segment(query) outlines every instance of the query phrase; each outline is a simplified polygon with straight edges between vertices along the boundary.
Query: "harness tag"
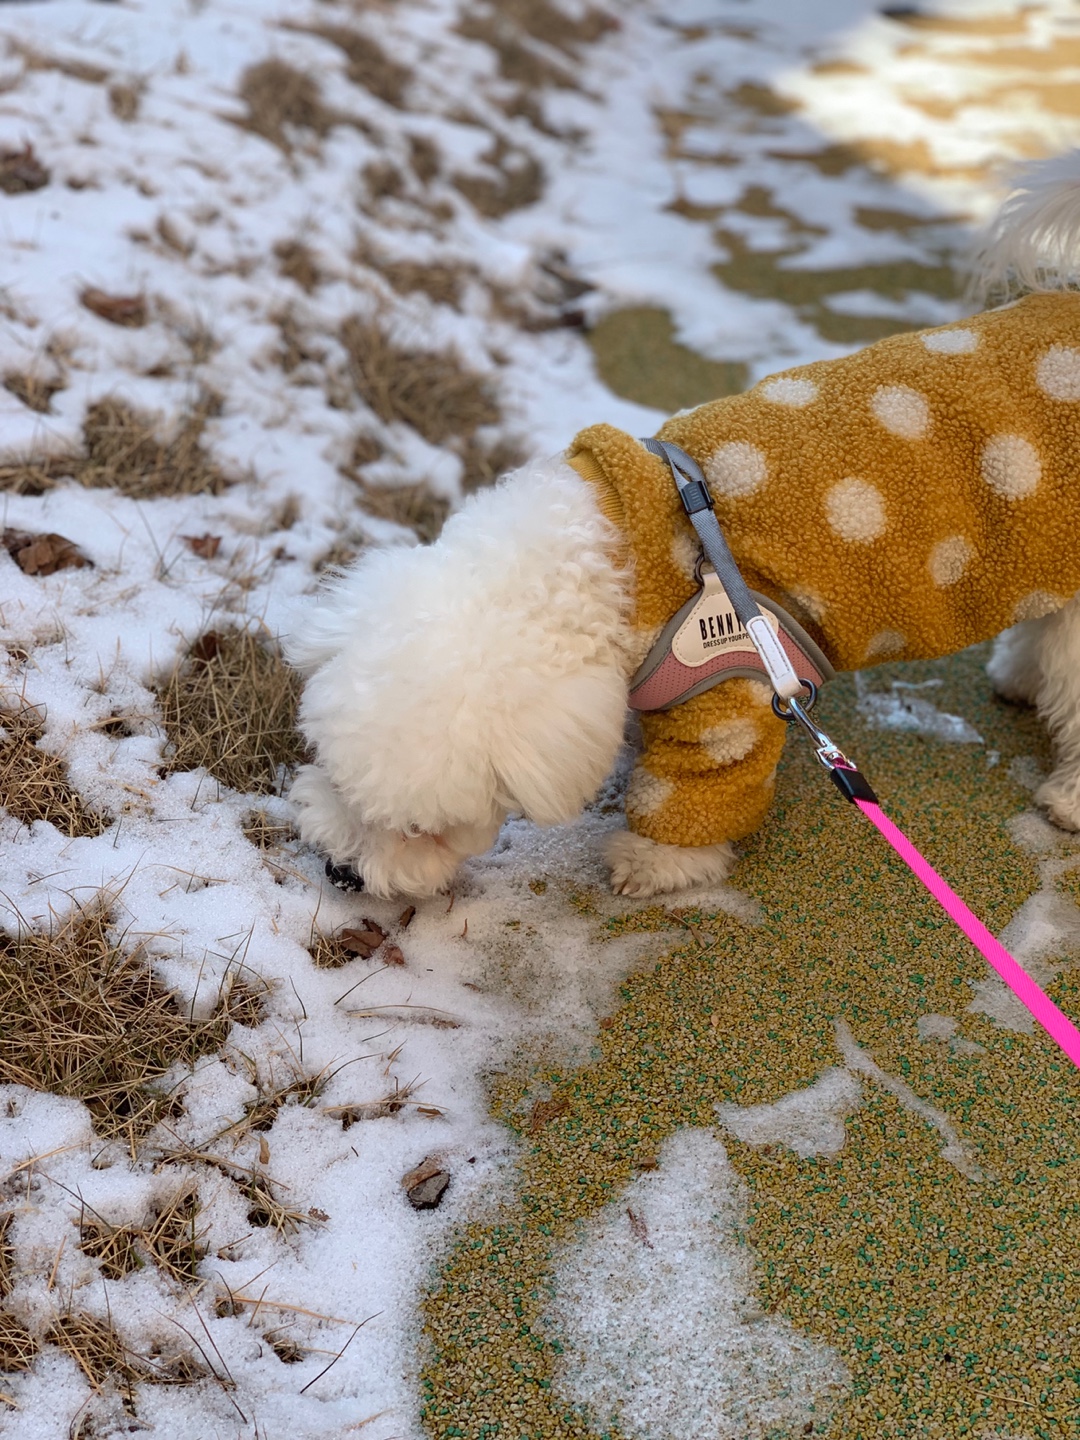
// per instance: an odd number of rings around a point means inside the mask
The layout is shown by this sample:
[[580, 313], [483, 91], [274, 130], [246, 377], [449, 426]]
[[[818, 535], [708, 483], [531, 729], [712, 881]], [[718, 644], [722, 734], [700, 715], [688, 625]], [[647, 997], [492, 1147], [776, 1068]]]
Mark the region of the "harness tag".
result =
[[[718, 656], [738, 653], [757, 654], [757, 647], [738, 618], [724, 587], [712, 567], [702, 566], [702, 589], [695, 604], [671, 641], [671, 651], [682, 664], [689, 668], [698, 668]], [[764, 617], [775, 635], [779, 630], [779, 619], [767, 610]]]

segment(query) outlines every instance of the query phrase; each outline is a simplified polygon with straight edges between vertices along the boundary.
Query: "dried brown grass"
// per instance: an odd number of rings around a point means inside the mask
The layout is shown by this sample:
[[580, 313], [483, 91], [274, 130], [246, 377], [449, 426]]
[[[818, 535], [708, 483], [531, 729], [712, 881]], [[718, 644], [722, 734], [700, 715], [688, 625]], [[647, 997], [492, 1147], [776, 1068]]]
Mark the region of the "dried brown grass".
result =
[[89, 405], [83, 423], [83, 446], [80, 451], [24, 457], [0, 463], [0, 489], [33, 496], [43, 494], [64, 478], [92, 488], [113, 488], [136, 499], [185, 494], [220, 494], [230, 482], [202, 446], [206, 422], [221, 411], [219, 397], [205, 392], [187, 412], [179, 416], [163, 439], [159, 433], [157, 420], [120, 399], [110, 397]]
[[78, 1099], [88, 1106], [97, 1132], [104, 1137], [125, 1137], [133, 1153], [138, 1140], [177, 1105], [177, 1097], [154, 1087], [176, 1064], [189, 1065], [221, 1048], [232, 1025], [254, 1003], [251, 989], [235, 983], [209, 1017], [197, 1021], [179, 1007], [173, 994], [161, 986], [151, 971], [143, 944], [127, 948], [112, 927], [108, 894], [55, 919], [48, 930], [23, 928], [18, 935], [0, 937], [0, 1081]]
[[271, 851], [279, 849], [299, 837], [299, 833], [294, 825], [289, 822], [276, 819], [263, 809], [251, 811], [244, 819], [242, 829], [244, 836], [261, 851]]
[[44, 732], [44, 715], [33, 706], [24, 705], [17, 709], [0, 709], [0, 725], [5, 733], [0, 740], [0, 802], [10, 815], [27, 825], [42, 820], [47, 821], [68, 837], [92, 837], [102, 833], [110, 821], [89, 810], [68, 779], [62, 760], [37, 747]]
[[0, 1301], [10, 1293], [12, 1286], [12, 1276], [14, 1265], [14, 1251], [10, 1241], [8, 1233], [14, 1217], [11, 1211], [0, 1214]]
[[438, 176], [441, 168], [441, 153], [436, 143], [427, 136], [417, 135], [409, 135], [408, 140], [411, 169], [422, 184], [427, 185]]
[[479, 426], [496, 423], [501, 416], [487, 378], [469, 370], [455, 353], [412, 350], [390, 339], [380, 323], [355, 315], [344, 320], [340, 334], [348, 356], [349, 375], [360, 398], [387, 424], [398, 420], [410, 425], [430, 443], [441, 444], [453, 436], [470, 436]]
[[191, 1352], [181, 1352], [170, 1356], [138, 1354], [122, 1341], [111, 1321], [103, 1321], [84, 1312], [69, 1311], [56, 1320], [44, 1337], [74, 1360], [95, 1390], [100, 1391], [111, 1379], [129, 1392], [137, 1382], [161, 1384], [189, 1384], [206, 1377], [208, 1370]]
[[469, 494], [493, 484], [503, 475], [521, 466], [528, 459], [529, 453], [523, 442], [512, 437], [501, 437], [487, 445], [472, 437], [462, 446], [461, 455], [463, 470], [461, 483], [464, 494]]
[[165, 763], [170, 772], [205, 767], [216, 780], [236, 790], [279, 794], [287, 771], [303, 758], [304, 744], [296, 729], [296, 714], [301, 685], [299, 678], [285, 663], [270, 636], [240, 629], [207, 631], [190, 646], [185, 656], [157, 690], [163, 722], [172, 750]]
[[3, 377], [3, 387], [29, 408], [38, 413], [46, 414], [50, 412], [52, 397], [65, 388], [65, 383], [57, 379], [48, 379], [29, 371], [8, 371]]
[[360, 504], [367, 515], [394, 522], [412, 530], [424, 544], [436, 540], [450, 512], [450, 503], [445, 497], [435, 494], [423, 483], [392, 487], [370, 485], [360, 481]]
[[39, 1347], [30, 1332], [12, 1316], [4, 1312], [0, 1312], [0, 1371], [9, 1373], [27, 1370], [31, 1368]]
[[511, 146], [499, 135], [491, 149], [481, 158], [495, 171], [497, 175], [455, 173], [451, 179], [456, 189], [484, 216], [497, 219], [512, 211], [535, 203], [543, 194], [545, 177], [542, 167], [535, 157], [520, 148]]
[[342, 51], [347, 61], [346, 73], [349, 80], [394, 108], [403, 107], [405, 90], [412, 76], [407, 67], [392, 59], [372, 36], [350, 27], [338, 25], [326, 25], [308, 28], [305, 32], [326, 40]]
[[323, 139], [341, 117], [324, 103], [318, 83], [311, 75], [279, 59], [272, 58], [247, 68], [241, 77], [238, 94], [247, 108], [247, 116], [238, 124], [275, 144], [287, 154], [292, 153], [293, 141], [289, 131], [306, 130]]
[[101, 1215], [84, 1211], [80, 1224], [80, 1250], [98, 1261], [106, 1278], [118, 1279], [142, 1267], [149, 1259], [176, 1285], [194, 1286], [199, 1283], [198, 1265], [209, 1251], [203, 1240], [206, 1232], [198, 1230], [196, 1220], [200, 1209], [197, 1188], [192, 1181], [181, 1187], [172, 1197], [158, 1205], [145, 1225], [113, 1225]]
[[274, 247], [274, 254], [278, 261], [278, 272], [282, 277], [293, 280], [308, 294], [312, 293], [322, 281], [322, 273], [318, 265], [314, 251], [302, 241], [294, 238], [277, 242]]

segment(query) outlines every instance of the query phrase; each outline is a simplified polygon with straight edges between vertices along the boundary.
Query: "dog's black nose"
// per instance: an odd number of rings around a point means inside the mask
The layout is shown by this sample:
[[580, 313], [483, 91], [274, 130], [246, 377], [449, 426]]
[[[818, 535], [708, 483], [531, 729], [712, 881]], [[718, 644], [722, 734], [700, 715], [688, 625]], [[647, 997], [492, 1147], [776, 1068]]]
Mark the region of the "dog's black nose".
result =
[[342, 891], [357, 893], [364, 890], [364, 883], [362, 878], [353, 867], [344, 864], [338, 865], [328, 858], [325, 868], [326, 876], [331, 884]]

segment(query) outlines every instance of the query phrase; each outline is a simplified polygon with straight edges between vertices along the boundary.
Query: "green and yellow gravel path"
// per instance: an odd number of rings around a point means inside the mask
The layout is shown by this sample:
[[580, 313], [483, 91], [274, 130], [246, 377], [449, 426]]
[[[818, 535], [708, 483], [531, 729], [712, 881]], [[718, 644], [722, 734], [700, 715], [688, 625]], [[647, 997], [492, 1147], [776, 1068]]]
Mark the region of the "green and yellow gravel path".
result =
[[[624, 1437], [559, 1398], [560, 1340], [543, 1318], [552, 1297], [552, 1252], [655, 1161], [663, 1139], [684, 1127], [716, 1127], [716, 1104], [773, 1102], [844, 1062], [837, 1041], [837, 1020], [883, 1071], [951, 1119], [968, 1153], [967, 1176], [944, 1156], [942, 1135], [881, 1083], [869, 1078], [838, 1156], [803, 1159], [782, 1145], [751, 1146], [717, 1130], [749, 1192], [749, 1229], [763, 1309], [832, 1347], [851, 1374], [848, 1394], [797, 1432], [874, 1440], [895, 1436], [1080, 1437], [1080, 1077], [1043, 1034], [1019, 1034], [967, 1009], [987, 966], [948, 923], [861, 817], [836, 796], [808, 749], [791, 737], [770, 821], [748, 847], [733, 880], [761, 906], [761, 923], [746, 925], [728, 915], [651, 909], [598, 925], [598, 940], [629, 925], [657, 928], [661, 963], [624, 984], [620, 1007], [602, 1022], [592, 1060], [572, 1073], [525, 1063], [493, 1096], [496, 1112], [524, 1135], [518, 1192], [495, 1223], [472, 1224], [462, 1234], [425, 1302], [430, 1355], [424, 1378], [424, 1420], [433, 1438]], [[940, 663], [874, 671], [875, 689], [894, 678], [943, 681], [923, 695], [976, 727], [986, 744], [948, 745], [917, 734], [870, 730], [857, 718], [853, 683], [843, 678], [820, 704], [825, 723], [861, 762], [892, 815], [996, 933], [1040, 887], [1038, 857], [1012, 840], [1006, 822], [1031, 807], [1022, 781], [1048, 756], [1035, 718], [992, 697], [978, 651]], [[933, 1013], [959, 1022], [953, 1041], [919, 1039], [917, 1020]], [[1080, 1016], [1080, 983], [1066, 971], [1049, 988], [1065, 1011]], [[1045, 844], [1080, 867], [1080, 844], [1050, 836]], [[1068, 897], [1076, 879], [1066, 871], [1055, 883]]]

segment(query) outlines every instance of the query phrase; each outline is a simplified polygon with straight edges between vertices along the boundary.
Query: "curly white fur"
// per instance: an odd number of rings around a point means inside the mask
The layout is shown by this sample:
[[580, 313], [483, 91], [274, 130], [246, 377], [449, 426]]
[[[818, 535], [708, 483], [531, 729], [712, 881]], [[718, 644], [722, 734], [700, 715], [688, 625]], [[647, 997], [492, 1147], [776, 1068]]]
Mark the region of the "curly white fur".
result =
[[488, 849], [508, 811], [516, 811], [543, 825], [563, 822], [579, 814], [609, 772], [622, 740], [632, 639], [627, 623], [630, 583], [615, 561], [619, 536], [597, 508], [592, 490], [563, 459], [535, 463], [468, 501], [432, 547], [372, 551], [332, 585], [287, 641], [289, 659], [309, 674], [300, 711], [301, 728], [316, 750], [317, 764], [301, 769], [291, 793], [300, 810], [301, 835], [339, 864], [353, 864], [372, 893], [431, 894], [446, 885], [463, 857]]

